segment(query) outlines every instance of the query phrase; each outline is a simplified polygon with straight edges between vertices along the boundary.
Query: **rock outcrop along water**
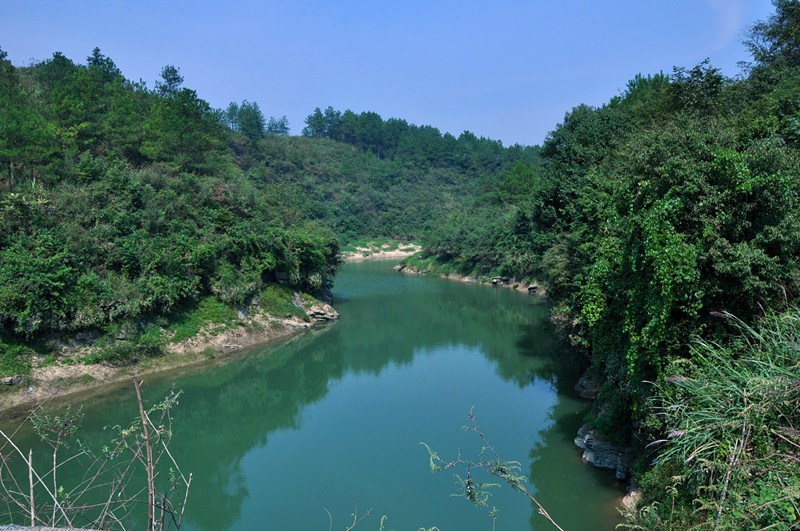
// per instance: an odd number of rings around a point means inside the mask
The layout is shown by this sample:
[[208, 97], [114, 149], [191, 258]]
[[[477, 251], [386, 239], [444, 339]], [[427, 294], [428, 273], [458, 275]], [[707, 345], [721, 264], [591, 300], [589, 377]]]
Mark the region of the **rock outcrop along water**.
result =
[[627, 447], [612, 444], [601, 440], [597, 438], [596, 430], [589, 430], [584, 426], [579, 429], [578, 434], [574, 440], [575, 445], [584, 450], [583, 459], [597, 467], [614, 470], [618, 479], [623, 480], [627, 479], [630, 471], [630, 451]]

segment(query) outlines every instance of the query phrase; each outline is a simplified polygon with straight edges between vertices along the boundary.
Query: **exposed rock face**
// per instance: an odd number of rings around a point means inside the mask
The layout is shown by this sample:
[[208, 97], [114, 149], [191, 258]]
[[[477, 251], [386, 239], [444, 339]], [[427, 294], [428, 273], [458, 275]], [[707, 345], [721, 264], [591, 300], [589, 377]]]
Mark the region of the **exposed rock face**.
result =
[[24, 376], [20, 374], [21, 375], [16, 375], [8, 377], [3, 378], [2, 381], [3, 384], [9, 386], [15, 385], [19, 383], [23, 380]]
[[[530, 283], [522, 279], [506, 277], [493, 277], [489, 280], [482, 277], [454, 274], [452, 273], [448, 275], [439, 275], [440, 277], [463, 282], [488, 284], [497, 287], [501, 287], [514, 289], [518, 291], [541, 296], [546, 296], [546, 290], [536, 282]], [[419, 275], [426, 275], [431, 272], [428, 270], [420, 269], [402, 264], [398, 264], [392, 268], [401, 273]]]
[[339, 319], [339, 314], [331, 305], [324, 303], [316, 303], [307, 308], [306, 307], [306, 312], [311, 319], [317, 321], [325, 321]]
[[625, 480], [630, 472], [630, 450], [626, 447], [615, 445], [598, 439], [595, 430], [588, 430], [584, 427], [580, 427], [577, 437], [573, 440], [575, 445], [584, 450], [583, 459], [597, 467], [602, 468], [615, 470], [617, 479]]
[[[292, 304], [295, 306], [304, 310], [311, 320], [318, 321], [326, 321], [338, 319], [340, 314], [328, 303], [320, 301], [312, 302], [302, 297], [299, 293], [295, 292], [292, 298]], [[300, 328], [307, 328], [308, 324], [304, 326]], [[289, 323], [287, 326], [291, 326]]]
[[578, 393], [580, 397], [586, 399], [591, 400], [595, 400], [597, 397], [597, 384], [588, 378], [582, 377], [574, 387], [574, 388]]
[[637, 510], [636, 509], [640, 499], [641, 499], [641, 491], [635, 487], [630, 489], [626, 495], [622, 499], [621, 504], [625, 510], [627, 510], [630, 514]]

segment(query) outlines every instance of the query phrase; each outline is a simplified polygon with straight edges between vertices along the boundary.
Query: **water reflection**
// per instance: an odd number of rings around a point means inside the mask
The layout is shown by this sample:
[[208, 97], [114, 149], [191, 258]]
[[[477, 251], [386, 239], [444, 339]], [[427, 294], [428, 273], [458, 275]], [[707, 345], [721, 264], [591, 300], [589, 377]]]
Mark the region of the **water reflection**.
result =
[[[190, 529], [216, 530], [230, 528], [325, 529], [329, 521], [323, 507], [335, 514], [337, 524], [346, 522], [355, 497], [364, 508], [375, 505], [377, 517], [363, 527], [376, 528], [380, 514], [390, 514], [390, 528], [411, 529], [432, 525], [453, 529], [487, 529], [491, 520], [484, 515], [478, 519], [465, 501], [448, 496], [454, 487], [451, 475], [431, 476], [426, 467], [426, 452], [418, 445], [423, 439], [445, 456], [458, 448], [478, 454], [481, 442], [466, 439], [460, 429], [471, 406], [476, 406], [483, 427], [507, 459], [522, 459], [530, 454], [531, 487], [553, 505], [574, 513], [575, 496], [583, 497], [584, 506], [605, 507], [617, 492], [606, 476], [601, 497], [596, 496], [594, 472], [581, 464], [571, 442], [587, 406], [556, 394], [554, 390], [574, 380], [574, 364], [556, 364], [555, 347], [546, 329], [546, 308], [540, 299], [503, 290], [433, 279], [407, 277], [390, 271], [384, 263], [348, 264], [338, 278], [334, 296], [341, 320], [295, 338], [284, 345], [251, 352], [235, 361], [196, 368], [176, 378], [183, 394], [176, 416], [172, 449], [184, 470], [195, 474], [186, 518]], [[91, 445], [104, 443], [103, 424], [122, 422], [136, 415], [132, 392], [125, 390], [87, 407], [87, 428], [82, 435]], [[492, 503], [502, 505], [504, 529], [540, 526], [534, 511], [509, 488], [493, 496]], [[162, 397], [175, 377], [151, 378], [145, 388], [148, 397]], [[589, 514], [589, 521], [609, 530], [614, 522]], [[571, 528], [593, 529], [582, 524]]]

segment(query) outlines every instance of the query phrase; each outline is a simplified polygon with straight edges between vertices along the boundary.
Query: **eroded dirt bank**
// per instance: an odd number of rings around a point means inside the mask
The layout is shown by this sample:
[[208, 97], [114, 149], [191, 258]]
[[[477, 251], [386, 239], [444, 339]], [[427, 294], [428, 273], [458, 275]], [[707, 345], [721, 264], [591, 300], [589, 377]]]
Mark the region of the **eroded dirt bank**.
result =
[[69, 400], [99, 395], [118, 385], [126, 385], [133, 376], [139, 377], [205, 363], [212, 359], [223, 359], [247, 349], [287, 339], [321, 323], [337, 319], [339, 315], [330, 305], [317, 301], [305, 307], [308, 321], [298, 316], [278, 318], [259, 313], [241, 315], [236, 323], [227, 326], [209, 325], [193, 336], [183, 341], [167, 344], [162, 348], [163, 354], [158, 356], [133, 358], [125, 360], [87, 364], [82, 361], [99, 348], [90, 344], [78, 345], [64, 343], [57, 346], [59, 356], [48, 364], [44, 357], [35, 356], [30, 374], [2, 378], [0, 398], [0, 421], [26, 416], [32, 408], [52, 400]]

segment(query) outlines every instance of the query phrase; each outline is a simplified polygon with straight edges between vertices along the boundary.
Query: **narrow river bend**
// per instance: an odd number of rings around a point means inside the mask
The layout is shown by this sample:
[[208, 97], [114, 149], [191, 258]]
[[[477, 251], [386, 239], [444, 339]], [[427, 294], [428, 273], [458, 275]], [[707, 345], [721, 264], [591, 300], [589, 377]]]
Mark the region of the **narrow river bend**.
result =
[[[452, 472], [430, 473], [424, 441], [444, 459], [455, 458], [460, 448], [463, 456], [476, 458], [482, 444], [473, 433], [463, 431], [471, 407], [488, 439], [503, 458], [518, 461], [529, 479], [528, 488], [565, 530], [612, 530], [620, 520], [614, 505], [625, 489], [610, 474], [583, 464], [572, 440], [589, 407], [569, 391], [577, 377], [572, 364], [558, 363], [554, 343], [545, 326], [547, 308], [539, 298], [507, 290], [395, 273], [388, 262], [347, 263], [337, 277], [333, 301], [342, 318], [282, 344], [256, 350], [233, 360], [197, 368], [179, 375], [149, 377], [142, 389], [152, 401], [162, 397], [173, 381], [184, 391], [176, 411], [172, 450], [183, 470], [194, 474], [184, 529], [209, 531], [222, 529], [327, 530], [331, 512], [334, 530], [348, 527], [356, 504], [361, 515], [372, 507], [372, 514], [355, 529], [377, 531], [382, 514], [387, 516], [386, 529], [401, 531], [437, 526], [443, 531], [491, 531], [494, 525], [487, 508], [476, 508], [464, 499], [452, 496], [457, 486]], [[87, 415], [80, 436], [91, 445], [104, 443], [103, 426], [135, 418], [137, 410], [132, 389], [123, 389], [83, 408]], [[499, 509], [495, 530], [552, 529], [526, 497], [506, 486], [494, 489], [487, 507]], [[475, 476], [476, 481], [492, 482], [492, 478]], [[31, 445], [29, 433], [19, 443]], [[43, 448], [33, 451], [44, 456], [48, 452]]]

